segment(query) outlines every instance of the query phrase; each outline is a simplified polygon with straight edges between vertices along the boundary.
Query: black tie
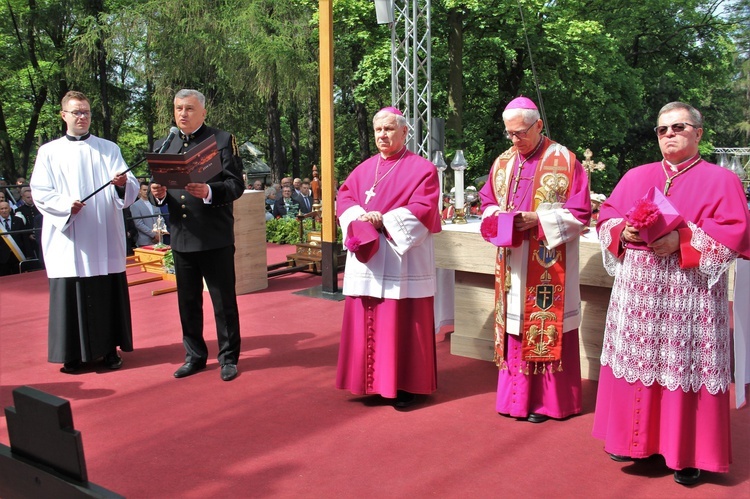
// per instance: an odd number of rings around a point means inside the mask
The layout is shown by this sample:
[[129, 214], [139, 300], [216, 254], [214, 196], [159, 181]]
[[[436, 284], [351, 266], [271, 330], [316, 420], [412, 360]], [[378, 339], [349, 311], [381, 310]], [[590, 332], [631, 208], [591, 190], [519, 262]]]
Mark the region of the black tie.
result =
[[304, 197], [305, 203], [307, 209], [310, 209], [309, 199], [308, 197]]
[[6, 230], [9, 231], [11, 230], [10, 226], [9, 219], [4, 219], [4, 222]]

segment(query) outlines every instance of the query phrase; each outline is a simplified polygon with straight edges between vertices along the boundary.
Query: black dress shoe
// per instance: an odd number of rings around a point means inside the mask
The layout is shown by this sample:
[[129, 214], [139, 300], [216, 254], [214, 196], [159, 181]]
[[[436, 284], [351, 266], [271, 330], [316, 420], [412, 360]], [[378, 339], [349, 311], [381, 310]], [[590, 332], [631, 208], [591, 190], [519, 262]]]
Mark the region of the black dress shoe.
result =
[[635, 460], [635, 459], [629, 456], [609, 453], [609, 456], [613, 461], [618, 462], [630, 462]]
[[237, 368], [235, 364], [228, 363], [221, 366], [221, 379], [225, 381], [230, 381], [237, 377], [238, 373]]
[[700, 476], [700, 469], [694, 468], [683, 468], [685, 469], [674, 471], [674, 479], [677, 483], [688, 486], [696, 484], [699, 480]]
[[109, 369], [114, 370], [121, 368], [123, 363], [122, 358], [118, 355], [116, 350], [104, 356], [104, 362], [105, 366]]
[[73, 361], [65, 362], [60, 369], [60, 373], [72, 374], [77, 372], [81, 370], [83, 366], [82, 362], [79, 360], [75, 360]]
[[541, 414], [535, 413], [530, 413], [528, 417], [527, 416], [527, 421], [531, 422], [532, 423], [541, 423], [547, 421], [549, 418], [549, 416]]
[[174, 372], [174, 378], [181, 378], [189, 376], [197, 373], [205, 368], [207, 364], [203, 363], [187, 362]]
[[418, 403], [418, 399], [417, 395], [406, 391], [398, 390], [396, 400], [394, 404], [394, 407], [399, 410], [406, 409], [413, 406]]

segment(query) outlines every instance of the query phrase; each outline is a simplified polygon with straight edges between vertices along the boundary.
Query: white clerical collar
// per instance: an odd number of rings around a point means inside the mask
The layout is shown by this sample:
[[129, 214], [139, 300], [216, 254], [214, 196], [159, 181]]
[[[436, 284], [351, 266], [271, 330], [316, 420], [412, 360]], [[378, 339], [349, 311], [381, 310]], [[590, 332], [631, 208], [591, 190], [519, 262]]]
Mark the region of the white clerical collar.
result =
[[380, 155], [383, 161], [387, 161], [399, 159], [399, 160], [405, 155], [407, 148], [406, 146], [402, 146], [404, 147], [395, 153], [387, 157], [384, 157], [382, 153]]
[[90, 132], [87, 131], [85, 134], [81, 135], [77, 135], [66, 132], [66, 133], [65, 137], [70, 141], [82, 141], [86, 140], [91, 136]]
[[696, 153], [694, 156], [682, 162], [678, 163], [673, 163], [665, 159], [664, 158], [664, 162], [670, 167], [668, 168], [673, 172], [678, 172], [691, 163], [700, 156], [700, 153]]

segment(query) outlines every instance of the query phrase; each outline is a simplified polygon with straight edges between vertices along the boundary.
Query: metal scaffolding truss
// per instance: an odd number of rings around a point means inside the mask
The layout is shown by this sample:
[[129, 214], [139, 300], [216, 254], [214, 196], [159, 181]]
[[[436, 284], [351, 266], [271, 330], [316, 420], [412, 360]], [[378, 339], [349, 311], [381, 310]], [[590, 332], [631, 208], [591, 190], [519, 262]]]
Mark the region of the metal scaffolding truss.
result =
[[391, 26], [392, 104], [402, 110], [410, 124], [409, 146], [412, 151], [428, 159], [432, 157], [431, 145], [432, 127], [431, 82], [431, 0], [394, 0], [394, 21]]
[[728, 147], [730, 148], [722, 147], [717, 147], [711, 152], [714, 154], [726, 154], [742, 156], [750, 156], [750, 147]]
[[[748, 169], [750, 169], [750, 147], [715, 147], [711, 154], [717, 155], [718, 159], [717, 163], [721, 166], [729, 167], [739, 175], [744, 185], [745, 184], [750, 185], [750, 178], [748, 178]], [[736, 160], [739, 162], [735, 165], [733, 165], [729, 162]]]
[[735, 156], [739, 158], [741, 162], [744, 162], [744, 169], [750, 167], [750, 147], [715, 147], [711, 154], [722, 155], [730, 159]]

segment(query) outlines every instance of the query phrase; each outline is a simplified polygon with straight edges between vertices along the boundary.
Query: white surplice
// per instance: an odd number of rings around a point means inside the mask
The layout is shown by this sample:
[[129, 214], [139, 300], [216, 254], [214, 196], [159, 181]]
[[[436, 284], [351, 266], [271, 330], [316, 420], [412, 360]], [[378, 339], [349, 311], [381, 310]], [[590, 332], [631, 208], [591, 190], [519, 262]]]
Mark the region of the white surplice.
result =
[[124, 198], [119, 197], [114, 186], [108, 186], [86, 201], [84, 206], [76, 215], [71, 215], [71, 208], [74, 201], [83, 199], [127, 168], [118, 146], [112, 142], [91, 135], [87, 140], [72, 141], [64, 137], [40, 146], [30, 183], [36, 206], [43, 215], [42, 246], [48, 278], [89, 277], [124, 272], [126, 256], [125, 231], [122, 210], [134, 202], [139, 192], [139, 181], [128, 172]]
[[[383, 214], [383, 224], [390, 238], [380, 232], [379, 251], [365, 264], [360, 262], [351, 251], [347, 253], [343, 294], [349, 296], [367, 296], [390, 299], [434, 297], [436, 286], [434, 257], [433, 234], [407, 208], [397, 208], [389, 212]], [[366, 212], [361, 206], [353, 206], [345, 211], [339, 218], [343, 233], [347, 233], [348, 225]]]

